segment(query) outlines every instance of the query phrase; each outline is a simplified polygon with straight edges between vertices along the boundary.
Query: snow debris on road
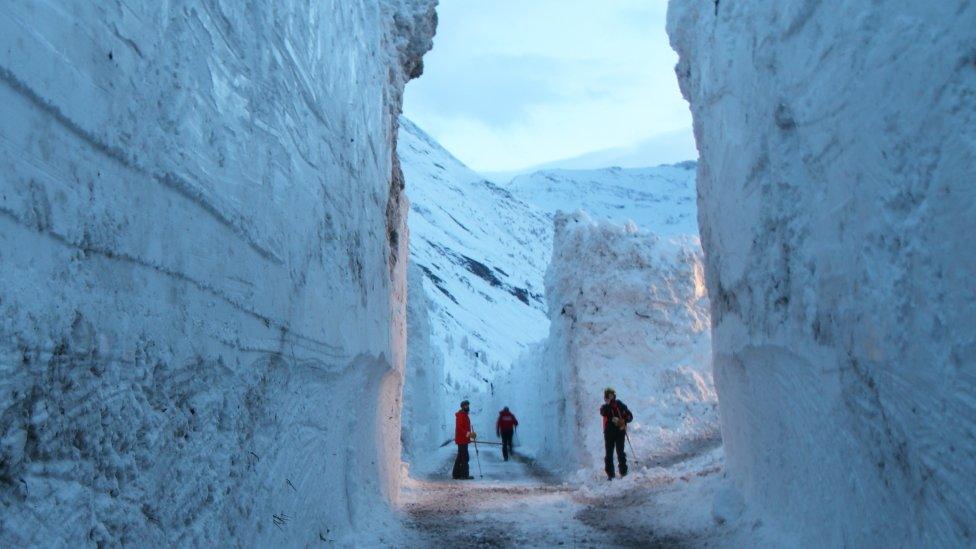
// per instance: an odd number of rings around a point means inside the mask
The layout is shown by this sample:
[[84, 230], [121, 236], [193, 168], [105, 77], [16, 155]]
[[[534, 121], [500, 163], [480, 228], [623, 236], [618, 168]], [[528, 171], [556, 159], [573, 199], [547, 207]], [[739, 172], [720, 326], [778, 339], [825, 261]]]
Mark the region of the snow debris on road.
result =
[[467, 481], [449, 480], [449, 473], [454, 451], [453, 445], [438, 452], [437, 466], [428, 465], [402, 484], [401, 508], [407, 528], [406, 547], [448, 546], [505, 547], [650, 547], [755, 545], [766, 540], [762, 525], [753, 517], [740, 515], [722, 522], [714, 520], [710, 511], [710, 501], [727, 486], [723, 474], [721, 449], [706, 450], [669, 467], [651, 469], [611, 482], [594, 478], [566, 482], [542, 469], [532, 460], [521, 456], [510, 462], [502, 461], [498, 452], [481, 450], [480, 455], [485, 478], [478, 477], [473, 451], [471, 464], [476, 479]]

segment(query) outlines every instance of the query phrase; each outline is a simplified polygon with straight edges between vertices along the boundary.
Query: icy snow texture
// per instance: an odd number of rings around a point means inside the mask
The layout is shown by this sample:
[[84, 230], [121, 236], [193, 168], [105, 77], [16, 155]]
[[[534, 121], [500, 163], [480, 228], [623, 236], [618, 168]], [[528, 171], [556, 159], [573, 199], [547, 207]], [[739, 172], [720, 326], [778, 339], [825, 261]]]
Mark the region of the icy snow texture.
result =
[[448, 435], [449, 428], [447, 414], [454, 403], [445, 401], [444, 392], [444, 365], [441, 347], [432, 342], [428, 308], [428, 299], [423, 287], [425, 275], [417, 263], [409, 263], [408, 270], [407, 337], [408, 345], [404, 378], [401, 439], [403, 456], [408, 463], [425, 457], [437, 448]]
[[399, 471], [399, 389], [404, 357], [405, 206], [393, 147], [402, 86], [417, 73], [434, 29], [433, 1], [405, 0], [359, 3], [340, 1], [243, 4], [232, 2], [6, 2], [0, 8], [0, 310], [0, 546], [100, 543], [171, 545], [302, 545], [342, 539], [350, 530], [382, 526], [381, 498], [395, 493]]
[[672, 0], [668, 29], [680, 59], [676, 72], [692, 108], [699, 151], [700, 220], [712, 307], [715, 371], [729, 469], [747, 499], [800, 544], [824, 546], [972, 546], [976, 532], [976, 249], [976, 196], [972, 180], [976, 169], [976, 3], [963, 1], [711, 2]]
[[592, 219], [584, 212], [556, 215], [553, 257], [546, 274], [546, 292], [551, 323], [548, 340], [523, 359], [501, 391], [517, 395], [513, 403], [523, 414], [520, 437], [525, 450], [543, 459], [546, 466], [569, 471], [579, 466], [602, 472], [603, 455], [602, 422], [599, 412], [604, 386], [613, 386], [635, 415], [629, 434], [643, 465], [662, 465], [682, 454], [717, 442], [718, 420], [710, 367], [708, 299], [705, 292], [700, 244], [696, 235], [659, 236], [638, 230], [633, 223], [624, 226]]

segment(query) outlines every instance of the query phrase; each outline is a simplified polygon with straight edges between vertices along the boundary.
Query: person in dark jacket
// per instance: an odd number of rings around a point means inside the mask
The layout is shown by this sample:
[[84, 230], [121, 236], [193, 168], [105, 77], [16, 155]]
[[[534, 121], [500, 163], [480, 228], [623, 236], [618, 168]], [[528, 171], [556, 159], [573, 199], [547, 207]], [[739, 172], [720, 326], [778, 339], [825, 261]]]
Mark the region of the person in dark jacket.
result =
[[620, 477], [626, 476], [628, 470], [625, 449], [626, 426], [633, 420], [633, 415], [624, 403], [616, 399], [616, 394], [613, 388], [606, 388], [604, 392], [604, 403], [599, 410], [603, 420], [603, 429], [605, 444], [605, 470], [609, 480], [614, 478], [613, 454], [615, 449], [617, 455]]
[[469, 401], [465, 400], [460, 403], [460, 409], [456, 414], [455, 443], [457, 444], [458, 450], [452, 473], [453, 479], [468, 480], [475, 478], [469, 474], [469, 461], [468, 444], [476, 438], [476, 433], [472, 430], [469, 415]]
[[496, 423], [496, 435], [500, 436], [502, 443], [502, 451], [504, 460], [508, 462], [509, 456], [512, 452], [512, 444], [515, 428], [519, 425], [516, 417], [510, 412], [508, 407], [504, 407], [499, 414], [499, 417]]

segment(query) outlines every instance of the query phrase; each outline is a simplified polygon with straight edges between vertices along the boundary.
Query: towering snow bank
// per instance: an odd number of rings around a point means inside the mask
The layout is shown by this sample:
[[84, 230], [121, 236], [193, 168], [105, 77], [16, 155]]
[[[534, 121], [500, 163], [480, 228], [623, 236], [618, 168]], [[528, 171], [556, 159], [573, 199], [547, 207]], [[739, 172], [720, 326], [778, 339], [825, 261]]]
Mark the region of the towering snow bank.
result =
[[435, 450], [448, 435], [448, 412], [455, 403], [446, 401], [444, 393], [444, 365], [441, 347], [432, 340], [428, 308], [428, 298], [423, 286], [425, 274], [417, 263], [410, 263], [408, 269], [407, 337], [408, 344], [403, 395], [402, 431], [403, 454], [406, 461], [411, 462]]
[[976, 527], [976, 288], [972, 283], [976, 265], [976, 199], [971, 178], [976, 171], [976, 56], [973, 40], [976, 4], [969, 2], [708, 2], [673, 0], [670, 7], [669, 32], [681, 59], [676, 72], [692, 107], [699, 150], [700, 217], [714, 327], [715, 370], [729, 468], [747, 498], [782, 527], [809, 545], [972, 545]]
[[546, 276], [546, 292], [551, 323], [548, 341], [524, 360], [505, 389], [517, 395], [514, 402], [524, 417], [520, 438], [526, 449], [544, 459], [545, 465], [570, 469], [581, 466], [602, 472], [602, 420], [598, 414], [604, 386], [612, 385], [636, 416], [629, 435], [644, 464], [663, 463], [680, 454], [717, 440], [718, 425], [715, 394], [711, 382], [708, 304], [704, 286], [701, 252], [697, 235], [660, 236], [638, 230], [632, 223], [625, 226], [595, 221], [582, 211], [570, 215], [558, 214], [555, 219], [554, 251]]
[[7, 546], [94, 543], [172, 545], [308, 545], [382, 522], [375, 504], [396, 490], [399, 454], [398, 400], [403, 359], [405, 234], [401, 179], [393, 153], [401, 87], [420, 69], [420, 56], [429, 46], [434, 24], [433, 1], [405, 0], [373, 3], [284, 1], [250, 6], [228, 3], [4, 3], [0, 10], [0, 311], [0, 541]]

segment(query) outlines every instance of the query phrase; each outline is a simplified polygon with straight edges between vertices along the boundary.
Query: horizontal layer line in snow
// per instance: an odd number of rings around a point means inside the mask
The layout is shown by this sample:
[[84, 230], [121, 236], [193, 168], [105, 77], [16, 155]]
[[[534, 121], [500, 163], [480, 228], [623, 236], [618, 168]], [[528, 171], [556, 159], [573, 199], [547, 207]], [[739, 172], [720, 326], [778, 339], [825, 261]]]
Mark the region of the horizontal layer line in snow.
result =
[[293, 343], [302, 342], [305, 347], [316, 352], [333, 355], [337, 357], [343, 356], [336, 352], [336, 346], [314, 338], [294, 332], [286, 325], [246, 306], [220, 290], [204, 282], [195, 279], [182, 272], [174, 270], [116, 250], [95, 247], [90, 243], [76, 243], [67, 237], [48, 228], [36, 228], [20, 217], [18, 213], [0, 205], [0, 217], [4, 217], [25, 229], [37, 232], [64, 246], [89, 254], [96, 255], [110, 260], [123, 262], [150, 270], [158, 274], [192, 285], [201, 291], [216, 297], [236, 309], [264, 323], [266, 327], [278, 330], [282, 333], [282, 345], [287, 340]]
[[284, 266], [284, 260], [268, 247], [257, 242], [242, 223], [234, 220], [220, 209], [197, 187], [182, 177], [171, 172], [153, 173], [140, 166], [123, 150], [103, 142], [95, 135], [70, 118], [58, 107], [50, 102], [4, 67], [0, 66], [0, 81], [34, 105], [36, 109], [48, 115], [66, 130], [94, 150], [130, 170], [154, 180], [161, 185], [174, 191], [200, 208], [240, 237], [256, 252], [263, 258], [279, 266]]

